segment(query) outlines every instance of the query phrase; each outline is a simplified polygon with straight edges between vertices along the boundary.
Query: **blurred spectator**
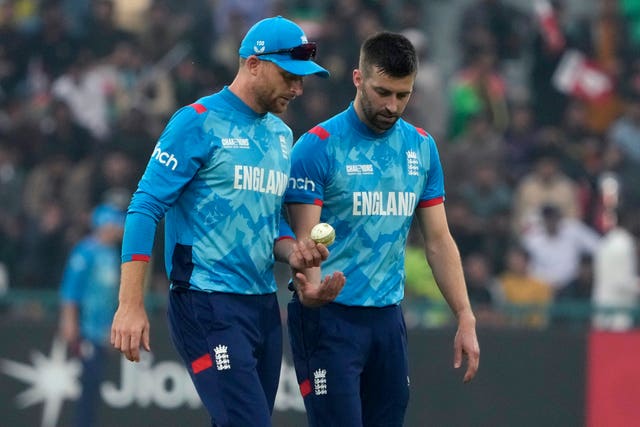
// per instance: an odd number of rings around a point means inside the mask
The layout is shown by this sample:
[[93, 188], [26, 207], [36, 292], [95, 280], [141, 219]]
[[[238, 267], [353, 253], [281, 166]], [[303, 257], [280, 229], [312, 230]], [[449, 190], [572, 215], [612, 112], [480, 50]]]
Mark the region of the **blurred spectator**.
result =
[[591, 131], [586, 124], [586, 113], [584, 102], [573, 98], [568, 104], [564, 112], [564, 116], [559, 126], [548, 126], [540, 128], [537, 133], [537, 154], [554, 156], [558, 167], [568, 179], [572, 181], [575, 189], [576, 215], [589, 225], [596, 226], [595, 218], [597, 214], [597, 184], [598, 176], [602, 171], [603, 164], [602, 159], [603, 142], [598, 134]]
[[602, 231], [600, 220], [602, 208], [601, 201], [599, 197], [599, 185], [604, 168], [603, 156], [604, 148], [604, 142], [599, 138], [595, 136], [582, 140], [579, 146], [569, 147], [568, 151], [571, 157], [575, 178], [579, 191], [579, 202], [581, 215], [583, 222], [599, 231]]
[[47, 80], [42, 84], [47, 84], [60, 76], [75, 59], [80, 44], [78, 39], [71, 34], [66, 24], [66, 19], [60, 1], [53, 0], [40, 3], [40, 14], [41, 22], [38, 28], [29, 39], [29, 48], [26, 56], [30, 59], [30, 73], [43, 73], [42, 78]]
[[66, 25], [69, 31], [74, 37], [81, 38], [87, 31], [88, 18], [91, 12], [92, 0], [60, 0], [63, 12], [66, 18]]
[[219, 0], [214, 3], [213, 16], [215, 20], [215, 27], [219, 34], [223, 34], [235, 31], [245, 32], [251, 24], [258, 21], [266, 16], [271, 16], [274, 8], [274, 0]]
[[624, 114], [615, 121], [610, 128], [607, 134], [609, 141], [620, 149], [622, 155], [638, 167], [640, 167], [640, 93], [629, 93], [626, 97], [626, 103], [624, 109]]
[[[171, 68], [177, 66], [181, 58], [176, 58], [166, 62], [162, 60], [156, 63], [150, 63], [145, 51], [138, 43], [130, 41], [124, 41], [117, 44], [113, 53], [100, 69], [102, 75], [111, 79], [108, 94], [111, 108], [109, 117], [113, 126], [118, 119], [128, 113], [132, 108], [143, 109], [150, 119], [164, 123], [176, 106], [174, 95], [173, 83], [170, 74]], [[172, 57], [176, 53], [183, 57], [187, 51], [176, 50], [164, 53]]]
[[[205, 70], [214, 69], [218, 67], [216, 59], [212, 57], [211, 48], [217, 36], [216, 27], [215, 28], [217, 18], [214, 15], [215, 2], [196, 0], [181, 0], [179, 1], [170, 1], [171, 5], [181, 17], [181, 19], [184, 23], [184, 33], [181, 37], [181, 42], [185, 42], [189, 47], [195, 63]], [[218, 81], [225, 82], [227, 76], [220, 76]]]
[[594, 278], [593, 301], [596, 310], [596, 314], [593, 319], [593, 326], [597, 329], [615, 331], [624, 331], [634, 327], [634, 315], [633, 311], [638, 309], [638, 298], [640, 294], [640, 280], [638, 266], [638, 248], [634, 237], [627, 227], [630, 225], [628, 214], [612, 211], [608, 213], [604, 236], [594, 258]]
[[34, 167], [29, 170], [26, 176], [25, 187], [29, 190], [24, 193], [22, 200], [22, 207], [28, 221], [36, 221], [42, 216], [46, 209], [44, 208], [52, 201], [62, 201], [68, 172], [71, 167], [72, 163], [64, 148], [54, 145], [49, 145], [44, 152], [39, 163]]
[[[566, 28], [566, 5], [564, 0], [552, 0], [546, 3], [550, 7], [545, 11], [538, 12], [539, 16], [532, 42], [531, 52], [530, 89], [536, 126], [556, 126], [560, 125], [570, 98], [553, 85], [553, 76], [556, 71], [568, 44], [570, 44], [570, 38]], [[546, 18], [540, 16], [541, 12], [547, 14]]]
[[20, 159], [22, 164], [26, 172], [39, 164], [46, 155], [46, 144], [37, 122], [41, 116], [39, 113], [35, 113], [27, 99], [20, 97], [10, 97], [3, 106], [0, 118], [0, 136], [15, 148], [16, 154]]
[[447, 201], [447, 219], [449, 223], [450, 231], [456, 242], [462, 258], [473, 253], [482, 253], [486, 247], [485, 242], [486, 235], [482, 227], [482, 224], [471, 212], [468, 205], [462, 200], [453, 198], [455, 199]]
[[547, 204], [541, 207], [541, 224], [529, 227], [521, 236], [521, 243], [531, 256], [531, 273], [549, 284], [557, 293], [564, 288], [577, 277], [580, 260], [583, 254], [593, 254], [597, 249], [600, 242], [600, 237], [596, 232], [577, 219], [564, 216], [560, 206]]
[[605, 146], [603, 157], [603, 173], [617, 175], [617, 181], [620, 188], [619, 190], [620, 198], [625, 201], [624, 210], [636, 210], [640, 209], [640, 166], [629, 157], [625, 155], [619, 146], [610, 143]]
[[458, 28], [458, 39], [465, 57], [472, 55], [479, 49], [491, 48], [495, 49], [499, 61], [517, 58], [521, 55], [525, 46], [529, 20], [526, 14], [507, 2], [500, 0], [475, 0], [464, 8]]
[[[272, 0], [221, 0], [213, 3], [212, 17], [216, 34], [214, 38], [211, 54], [215, 59], [226, 71], [226, 76], [231, 80], [237, 68], [237, 51], [244, 34], [249, 28], [251, 24], [258, 21], [264, 17], [272, 15], [273, 7]], [[220, 81], [228, 81], [226, 78]]]
[[547, 324], [547, 307], [553, 300], [553, 291], [549, 284], [531, 275], [529, 266], [530, 256], [524, 248], [516, 245], [509, 248], [506, 254], [505, 268], [497, 277], [502, 302], [506, 304], [507, 312], [511, 313], [509, 317], [510, 323], [517, 326], [542, 327]]
[[189, 55], [179, 63], [171, 73], [173, 91], [173, 95], [176, 105], [187, 105], [198, 99], [213, 88], [216, 84], [215, 76], [210, 75], [207, 69], [203, 69], [202, 65], [194, 60], [193, 56]]
[[619, 7], [619, 0], [598, 0], [596, 13], [577, 22], [574, 38], [578, 48], [591, 60], [593, 65], [603, 71], [614, 85], [614, 90], [610, 95], [602, 99], [593, 99], [587, 101], [588, 123], [593, 131], [600, 133], [604, 133], [622, 110], [621, 94], [623, 79], [632, 60], [637, 54], [633, 52], [629, 43], [630, 39], [626, 19], [621, 13]]
[[495, 309], [497, 285], [494, 277], [487, 257], [480, 253], [473, 253], [463, 258], [463, 267], [469, 298], [478, 322], [482, 324], [495, 324], [499, 323], [501, 317]]
[[534, 162], [532, 171], [528, 173], [516, 184], [513, 208], [513, 226], [516, 233], [524, 232], [539, 220], [539, 214], [543, 206], [547, 204], [552, 204], [560, 209], [563, 217], [576, 218], [580, 216], [576, 183], [569, 178], [560, 168], [559, 163], [560, 154], [555, 150], [541, 150], [537, 152]]
[[136, 108], [131, 108], [129, 111], [121, 115], [115, 127], [111, 145], [114, 150], [124, 153], [131, 161], [131, 166], [132, 170], [128, 173], [137, 179], [140, 176], [149, 160], [149, 155], [153, 150], [157, 139], [161, 131], [157, 126], [156, 121], [152, 120], [144, 109]]
[[190, 23], [186, 16], [177, 13], [172, 9], [169, 0], [153, 0], [149, 5], [143, 25], [141, 29], [139, 39], [142, 50], [148, 57], [151, 62], [157, 62], [168, 52], [179, 43], [185, 34]]
[[588, 112], [584, 101], [577, 99], [570, 99], [567, 104], [561, 117], [560, 126], [567, 142], [571, 144], [578, 145], [585, 139], [594, 137], [598, 134], [594, 132], [589, 128], [588, 119]]
[[594, 276], [593, 255], [588, 253], [583, 253], [580, 257], [578, 271], [576, 277], [570, 281], [568, 285], [559, 291], [556, 295], [556, 302], [574, 302], [590, 304], [592, 296]]
[[450, 143], [441, 147], [441, 155], [446, 165], [444, 172], [449, 185], [459, 185], [473, 179], [473, 172], [476, 165], [480, 163], [492, 166], [500, 173], [505, 166], [506, 147], [504, 139], [492, 126], [487, 115], [480, 113], [469, 118], [469, 122], [465, 131]]
[[506, 84], [504, 78], [497, 69], [495, 65], [496, 56], [494, 51], [490, 48], [478, 48], [472, 54], [467, 64], [453, 75], [450, 83], [449, 96], [450, 113], [449, 136], [453, 138], [465, 133], [472, 118], [482, 115], [486, 116], [492, 128], [499, 132], [503, 132], [508, 124], [508, 118]]
[[304, 101], [300, 102], [294, 99], [292, 107], [284, 113], [283, 118], [289, 123], [295, 137], [301, 135], [329, 116], [333, 103], [328, 92], [330, 84], [322, 79], [314, 79], [305, 82], [304, 90], [307, 97]]
[[20, 161], [17, 150], [10, 142], [0, 139], [0, 264], [7, 277], [8, 282], [7, 287], [14, 284], [16, 264], [19, 258], [22, 233], [22, 202], [25, 173]]
[[489, 222], [504, 222], [504, 217], [509, 215], [511, 203], [511, 190], [503, 180], [492, 163], [479, 163], [473, 171], [471, 179], [466, 181], [462, 186], [460, 191], [460, 195], [466, 202], [470, 209], [471, 213], [482, 221], [485, 226], [489, 226]]
[[25, 36], [17, 27], [14, 17], [14, 6], [13, 1], [4, 0], [0, 4], [0, 100], [12, 95], [23, 78], [26, 73], [26, 67], [28, 58], [25, 54], [27, 47], [27, 41]]
[[522, 101], [511, 103], [509, 113], [510, 119], [509, 124], [504, 134], [505, 154], [504, 163], [508, 165], [505, 169], [506, 178], [508, 183], [512, 186], [520, 180], [529, 170], [533, 161], [536, 145], [536, 128], [534, 124], [534, 117], [532, 109], [528, 103]]
[[83, 45], [94, 54], [97, 59], [101, 59], [112, 54], [116, 46], [121, 42], [133, 39], [134, 35], [121, 28], [119, 28], [115, 19], [115, 12], [113, 0], [89, 0], [90, 4], [90, 12], [87, 20], [86, 31], [82, 38]]
[[484, 246], [483, 253], [487, 255], [492, 268], [495, 272], [501, 268], [504, 255], [511, 233], [510, 221], [511, 215], [511, 205], [512, 193], [510, 188], [502, 178], [493, 164], [479, 163], [473, 171], [472, 177], [460, 187], [460, 197], [469, 207], [471, 213], [478, 221], [485, 237], [483, 238]]
[[640, 48], [640, 3], [634, 0], [621, 0], [619, 6], [628, 23], [631, 46], [635, 49]]
[[[414, 307], [419, 309], [422, 315], [417, 315], [409, 310], [408, 322], [412, 321], [423, 326], [432, 327], [441, 326], [450, 322], [452, 319], [451, 313], [437, 285], [430, 267], [425, 261], [423, 246], [412, 245], [408, 245], [406, 249], [405, 260], [405, 271], [406, 275], [405, 284], [405, 291], [406, 293], [404, 303], [405, 307]], [[416, 235], [422, 236], [418, 232]]]
[[42, 122], [41, 128], [45, 141], [46, 145], [53, 146], [66, 153], [71, 161], [75, 163], [83, 159], [96, 148], [96, 142], [93, 138], [88, 130], [77, 122], [73, 116], [68, 104], [64, 100], [58, 99], [54, 99], [49, 106], [49, 115]]
[[82, 363], [81, 384], [81, 395], [75, 406], [73, 425], [79, 427], [98, 426], [96, 417], [99, 401], [99, 392], [105, 369], [107, 352], [111, 348], [109, 344], [111, 322], [117, 305], [120, 271], [120, 246], [123, 233], [125, 214], [121, 209], [107, 204], [101, 204], [92, 211], [91, 233], [75, 245], [67, 261], [60, 289], [61, 306], [60, 310], [59, 333], [74, 355], [80, 358]]
[[64, 208], [57, 199], [45, 199], [39, 209], [37, 216], [33, 216], [28, 219], [25, 225], [21, 248], [21, 256], [17, 263], [17, 269], [16, 288], [49, 289], [55, 289], [57, 277], [61, 275], [65, 258], [68, 252], [69, 244], [66, 238], [67, 217]]
[[429, 40], [422, 30], [415, 28], [403, 30], [404, 35], [410, 40], [416, 49], [419, 60], [419, 66], [414, 85], [414, 89], [409, 103], [405, 112], [405, 118], [410, 122], [426, 130], [438, 141], [443, 141], [446, 135], [448, 119], [448, 108], [445, 91], [446, 85], [439, 66], [432, 60], [429, 49]]
[[[134, 161], [125, 151], [113, 147], [99, 150], [69, 171], [63, 194], [71, 215], [83, 215], [95, 205], [104, 199], [107, 194], [115, 191], [126, 194], [130, 197], [135, 189], [136, 180], [142, 173], [142, 169], [136, 169]], [[86, 221], [81, 218], [74, 218], [73, 224], [81, 224]], [[78, 229], [73, 229], [73, 235], [78, 238]]]
[[[135, 36], [138, 36], [146, 18], [146, 14], [150, 5], [153, 0], [113, 0], [114, 14], [114, 18], [115, 25], [119, 28], [129, 32]], [[189, 0], [181, 0], [180, 3], [185, 3]], [[71, 1], [87, 1], [85, 0], [68, 0]]]
[[112, 98], [115, 87], [115, 77], [109, 70], [99, 65], [90, 50], [84, 49], [76, 53], [76, 58], [66, 71], [52, 83], [51, 91], [54, 96], [66, 102], [70, 108], [74, 118], [78, 123], [88, 129], [96, 140], [103, 141], [108, 138], [111, 130], [111, 115]]
[[576, 277], [570, 281], [568, 285], [556, 293], [555, 297], [553, 322], [554, 326], [565, 325], [572, 325], [581, 328], [587, 327], [591, 322], [590, 318], [593, 307], [592, 298], [594, 277], [593, 254], [584, 253], [580, 257], [578, 271]]

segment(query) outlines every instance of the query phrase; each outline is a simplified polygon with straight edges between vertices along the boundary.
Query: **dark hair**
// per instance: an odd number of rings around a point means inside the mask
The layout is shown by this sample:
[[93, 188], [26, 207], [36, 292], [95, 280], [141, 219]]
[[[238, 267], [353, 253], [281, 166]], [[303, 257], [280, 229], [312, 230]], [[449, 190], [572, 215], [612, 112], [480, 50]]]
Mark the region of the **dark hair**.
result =
[[360, 62], [359, 66], [362, 72], [366, 75], [371, 67], [378, 67], [382, 73], [391, 77], [398, 78], [409, 76], [417, 72], [418, 61], [415, 49], [411, 42], [404, 36], [398, 33], [386, 32], [380, 32], [369, 37], [363, 42], [360, 52]]

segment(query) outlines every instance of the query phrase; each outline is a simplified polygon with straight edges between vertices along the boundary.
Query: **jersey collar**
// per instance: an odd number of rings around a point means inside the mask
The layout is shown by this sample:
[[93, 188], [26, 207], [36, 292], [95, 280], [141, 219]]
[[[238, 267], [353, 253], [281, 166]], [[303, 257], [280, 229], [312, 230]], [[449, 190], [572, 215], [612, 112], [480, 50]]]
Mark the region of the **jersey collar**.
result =
[[389, 135], [394, 129], [397, 123], [395, 124], [389, 129], [381, 133], [374, 132], [373, 130], [368, 127], [365, 123], [361, 121], [355, 110], [354, 105], [352, 100], [347, 111], [347, 118], [350, 123], [357, 132], [363, 136], [369, 139], [378, 139], [383, 138]]
[[233, 108], [239, 112], [252, 118], [259, 118], [264, 117], [267, 113], [257, 113], [246, 104], [230, 90], [228, 86], [224, 86], [220, 92], [220, 96]]

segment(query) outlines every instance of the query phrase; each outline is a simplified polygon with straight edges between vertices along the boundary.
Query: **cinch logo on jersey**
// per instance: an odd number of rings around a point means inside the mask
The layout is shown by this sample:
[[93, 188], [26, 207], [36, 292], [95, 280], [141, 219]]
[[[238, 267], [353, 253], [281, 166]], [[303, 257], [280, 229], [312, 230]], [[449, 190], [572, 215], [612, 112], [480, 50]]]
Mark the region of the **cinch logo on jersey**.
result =
[[222, 138], [221, 143], [224, 148], [235, 149], [239, 148], [243, 149], [247, 149], [250, 148], [249, 145], [249, 140], [246, 138]]
[[407, 166], [408, 175], [418, 176], [419, 174], [419, 164], [417, 152], [413, 151], [414, 150], [410, 150], [406, 152]]
[[288, 175], [279, 171], [269, 170], [265, 170], [264, 168], [240, 165], [235, 165], [234, 170], [234, 189], [241, 190], [256, 191], [256, 192], [273, 194], [279, 196], [283, 195], [288, 183]]
[[162, 151], [159, 145], [156, 146], [152, 154], [152, 158], [156, 159], [159, 163], [167, 167], [171, 167], [171, 170], [175, 170], [178, 165], [178, 161], [173, 154], [166, 152]]
[[346, 165], [346, 170], [348, 175], [372, 175], [373, 173], [373, 165], [371, 164], [355, 164], [351, 165]]
[[293, 177], [289, 179], [289, 186], [291, 189], [308, 191], [315, 192], [315, 184], [312, 180], [307, 177], [303, 178], [293, 178]]
[[371, 216], [375, 215], [382, 216], [412, 216], [416, 201], [416, 194], [409, 192], [353, 192], [353, 216]]

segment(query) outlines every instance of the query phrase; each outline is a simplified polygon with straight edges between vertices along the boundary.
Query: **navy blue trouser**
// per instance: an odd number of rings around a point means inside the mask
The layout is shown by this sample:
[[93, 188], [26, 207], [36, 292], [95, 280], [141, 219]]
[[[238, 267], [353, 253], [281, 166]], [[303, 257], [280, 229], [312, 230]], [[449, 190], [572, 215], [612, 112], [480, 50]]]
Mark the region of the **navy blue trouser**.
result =
[[211, 418], [213, 427], [258, 427], [271, 426], [271, 419], [280, 374], [282, 355], [282, 330], [280, 313], [276, 294], [258, 295], [244, 295], [221, 293], [209, 293], [180, 289], [170, 290], [168, 313], [168, 321], [173, 343], [186, 365], [198, 393]]
[[77, 427], [90, 427], [96, 425], [96, 417], [100, 401], [100, 397], [99, 392], [100, 384], [103, 379], [107, 352], [107, 347], [104, 345], [99, 345], [83, 339], [80, 345], [80, 357], [82, 365], [82, 373], [80, 378], [82, 389], [81, 395], [75, 405], [75, 411], [73, 417], [73, 425]]
[[377, 307], [350, 307], [334, 303], [312, 309], [302, 306], [295, 294], [288, 306], [288, 327], [296, 374], [307, 412], [307, 417], [311, 427], [371, 427], [375, 426], [396, 427], [402, 426], [409, 398], [409, 386], [406, 329], [401, 306]]

